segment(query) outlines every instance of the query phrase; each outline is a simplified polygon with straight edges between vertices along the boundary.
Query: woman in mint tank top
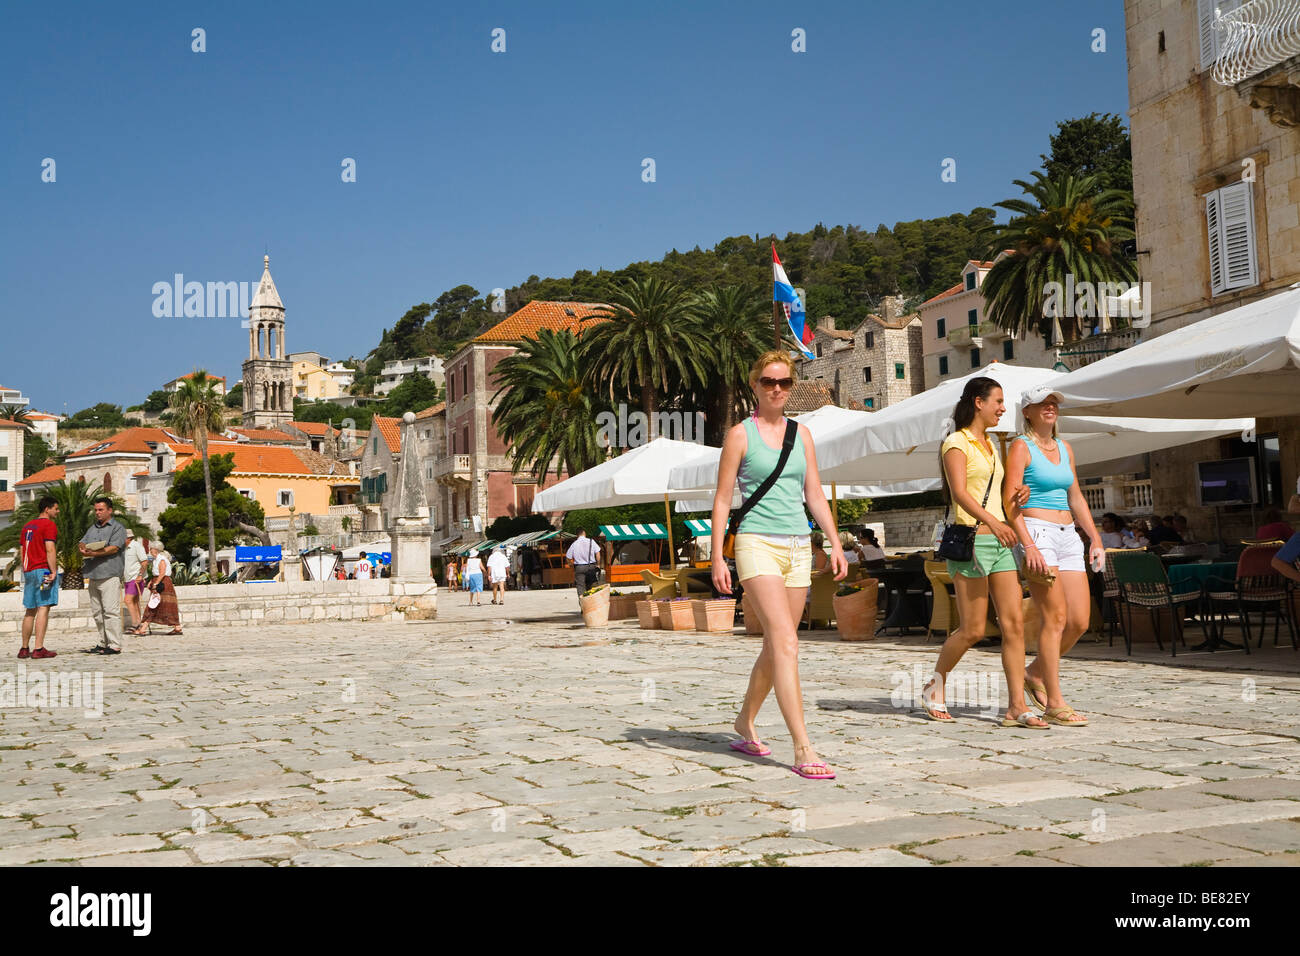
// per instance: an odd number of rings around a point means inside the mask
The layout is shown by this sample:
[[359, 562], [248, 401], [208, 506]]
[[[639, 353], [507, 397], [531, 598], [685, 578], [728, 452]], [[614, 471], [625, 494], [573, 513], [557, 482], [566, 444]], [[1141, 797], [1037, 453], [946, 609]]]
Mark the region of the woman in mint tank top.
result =
[[821, 489], [812, 439], [806, 427], [797, 425], [791, 450], [774, 483], [755, 501], [758, 490], [779, 465], [788, 424], [783, 412], [796, 375], [788, 353], [776, 349], [761, 356], [752, 367], [749, 380], [757, 401], [754, 415], [728, 430], [721, 452], [712, 515], [712, 578], [716, 592], [731, 595], [731, 573], [722, 552], [736, 484], [748, 508], [736, 532], [735, 553], [737, 575], [763, 628], [763, 648], [751, 672], [748, 687], [734, 727], [741, 739], [730, 743], [732, 749], [756, 757], [772, 753], [758, 738], [754, 723], [765, 699], [773, 689], [794, 744], [794, 771], [806, 779], [833, 779], [836, 775], [819, 759], [806, 731], [798, 672], [798, 622], [802, 615], [809, 583], [812, 558], [805, 506], [833, 544], [829, 564], [836, 581], [847, 575], [847, 566], [832, 513]]
[[[1032, 573], [1027, 583], [1042, 620], [1037, 657], [1026, 667], [1024, 679], [1025, 695], [1043, 709], [1045, 720], [1060, 726], [1085, 726], [1088, 719], [1066, 704], [1059, 683], [1059, 661], [1087, 630], [1092, 604], [1087, 578], [1087, 565], [1099, 574], [1105, 562], [1105, 550], [1077, 481], [1074, 455], [1068, 443], [1058, 438], [1056, 427], [1061, 396], [1046, 385], [1025, 393], [1023, 410], [1024, 432], [1011, 444], [1006, 461], [1006, 489], [1027, 488], [1029, 497], [1020, 504], [1007, 500], [1005, 512], [1024, 550], [1024, 566]], [[1086, 564], [1080, 528], [1091, 543]]]

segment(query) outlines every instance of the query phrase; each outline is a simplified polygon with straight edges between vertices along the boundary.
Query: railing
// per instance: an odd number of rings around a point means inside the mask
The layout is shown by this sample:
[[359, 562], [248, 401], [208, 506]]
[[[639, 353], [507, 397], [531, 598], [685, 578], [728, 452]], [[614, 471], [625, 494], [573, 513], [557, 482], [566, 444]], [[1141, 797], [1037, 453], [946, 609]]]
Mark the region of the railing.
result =
[[1097, 485], [1095, 486], [1083, 486], [1081, 490], [1091, 512], [1097, 513], [1105, 511], [1105, 486]]
[[1300, 0], [1249, 0], [1240, 7], [1221, 16], [1214, 24], [1220, 38], [1219, 54], [1211, 70], [1214, 80], [1223, 85], [1233, 85], [1300, 54]]
[[467, 454], [458, 454], [441, 456], [434, 461], [433, 472], [435, 480], [440, 480], [447, 477], [462, 479], [468, 481], [472, 472], [471, 461], [471, 456]]
[[1124, 507], [1126, 511], [1150, 512], [1153, 508], [1152, 481], [1148, 478], [1123, 482]]
[[1090, 364], [1110, 355], [1138, 344], [1141, 340], [1141, 333], [1137, 330], [1129, 329], [1116, 332], [1099, 334], [1064, 344], [1063, 348], [1058, 352], [1058, 358], [1072, 371]]
[[947, 332], [946, 338], [949, 345], [959, 348], [969, 347], [976, 344], [975, 340], [985, 336], [998, 337], [1000, 331], [996, 325], [988, 320], [975, 325], [960, 326]]
[[388, 539], [389, 535], [382, 531], [364, 531], [358, 532], [327, 535], [299, 535], [297, 539], [298, 548], [305, 550], [319, 546], [324, 546], [344, 549], [377, 541]]

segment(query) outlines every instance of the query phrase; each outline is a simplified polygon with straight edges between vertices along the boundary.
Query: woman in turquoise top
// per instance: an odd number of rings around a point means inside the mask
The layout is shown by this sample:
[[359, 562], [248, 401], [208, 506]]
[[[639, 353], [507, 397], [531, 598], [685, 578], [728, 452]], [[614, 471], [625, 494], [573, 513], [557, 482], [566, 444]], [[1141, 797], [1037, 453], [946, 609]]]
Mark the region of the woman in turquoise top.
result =
[[1005, 500], [1006, 514], [1024, 550], [1025, 568], [1037, 573], [1055, 575], [1051, 582], [1028, 580], [1030, 591], [1042, 617], [1038, 655], [1026, 668], [1024, 690], [1044, 712], [1044, 719], [1061, 726], [1084, 726], [1089, 721], [1064, 702], [1059, 681], [1059, 661], [1086, 631], [1090, 619], [1091, 603], [1079, 527], [1091, 541], [1089, 560], [1095, 572], [1103, 566], [1106, 555], [1085, 498], [1078, 487], [1073, 452], [1067, 442], [1058, 438], [1056, 427], [1061, 396], [1044, 385], [1024, 394], [1024, 433], [1011, 443], [1006, 464], [1006, 489], [1028, 488], [1028, 499], [1018, 506], [1010, 497]]
[[[730, 743], [731, 748], [756, 757], [772, 753], [758, 738], [754, 725], [762, 704], [772, 689], [794, 743], [794, 771], [808, 779], [833, 779], [836, 775], [820, 760], [806, 732], [799, 679], [797, 626], [804, 608], [812, 560], [805, 506], [832, 543], [830, 562], [836, 581], [847, 575], [847, 565], [831, 511], [822, 492], [813, 443], [808, 429], [800, 424], [790, 455], [776, 481], [744, 518], [736, 533], [735, 550], [737, 573], [763, 628], [763, 648], [751, 673], [746, 694], [734, 726], [741, 739]], [[752, 367], [749, 380], [757, 401], [754, 415], [728, 431], [721, 451], [712, 517], [712, 577], [715, 591], [731, 595], [731, 574], [723, 555], [723, 542], [737, 481], [746, 501], [777, 466], [786, 430], [784, 408], [795, 380], [789, 354], [776, 349], [761, 356]]]

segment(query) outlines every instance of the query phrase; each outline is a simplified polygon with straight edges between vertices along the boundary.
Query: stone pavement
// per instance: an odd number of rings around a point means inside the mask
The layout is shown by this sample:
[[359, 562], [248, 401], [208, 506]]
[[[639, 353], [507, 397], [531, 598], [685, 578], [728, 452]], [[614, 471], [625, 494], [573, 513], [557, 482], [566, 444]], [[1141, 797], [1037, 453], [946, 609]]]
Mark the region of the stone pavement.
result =
[[187, 629], [184, 638], [133, 638], [121, 658], [80, 655], [65, 637], [53, 662], [1, 662], [0, 683], [22, 663], [29, 695], [37, 672], [102, 671], [103, 706], [0, 709], [0, 864], [111, 865], [862, 865], [1294, 865], [1300, 862], [1300, 676], [1290, 646], [1246, 659], [1242, 653], [1134, 659], [1093, 644], [1066, 662], [1067, 697], [1093, 721], [1085, 728], [1000, 729], [992, 717], [1006, 704], [997, 650], [973, 650], [950, 680], [949, 702], [960, 721], [940, 727], [910, 706], [938, 647], [920, 637], [849, 645], [819, 631], [803, 643], [801, 665], [810, 731], [839, 779], [804, 781], [789, 771], [790, 741], [772, 698], [759, 719], [773, 757], [748, 759], [725, 746], [759, 641], [744, 636], [642, 631], [627, 621], [596, 633], [582, 628], [572, 592], [511, 594], [506, 607], [465, 608], [462, 595], [442, 593], [439, 620], [430, 624], [328, 623]]

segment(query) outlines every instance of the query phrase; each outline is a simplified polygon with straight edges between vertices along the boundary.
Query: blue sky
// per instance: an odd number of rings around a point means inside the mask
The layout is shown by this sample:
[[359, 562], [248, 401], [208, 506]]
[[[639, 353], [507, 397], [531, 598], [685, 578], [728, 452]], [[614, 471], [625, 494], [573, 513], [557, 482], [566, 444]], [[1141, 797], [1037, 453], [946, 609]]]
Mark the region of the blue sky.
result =
[[[1122, 1], [1006, 0], [992, 8], [953, 3], [761, 2], [325, 3], [59, 3], [12, 6], [0, 41], [0, 210], [0, 266], [5, 312], [0, 384], [22, 389], [37, 408], [71, 412], [100, 400], [133, 405], [162, 383], [199, 365], [235, 380], [248, 346], [237, 319], [154, 318], [152, 285], [182, 272], [188, 281], [258, 281], [265, 251], [286, 309], [288, 347], [338, 358], [364, 354], [407, 308], [464, 282], [484, 292], [528, 278], [622, 265], [738, 235], [806, 230], [818, 222], [876, 225], [966, 211], [1016, 194], [1011, 182], [1037, 166], [1057, 121], [1096, 112], [1127, 113]], [[941, 182], [941, 162], [957, 160], [957, 182]], [[491, 52], [491, 30], [506, 30], [506, 52]], [[794, 28], [805, 29], [807, 53], [791, 52]], [[190, 51], [195, 27], [206, 30], [206, 53]], [[343, 159], [356, 160], [356, 183], [341, 182]], [[655, 159], [656, 182], [642, 182], [642, 159]], [[1096, 28], [1106, 30], [1106, 53], [1090, 51]], [[56, 182], [40, 180], [46, 157], [55, 160]]]

